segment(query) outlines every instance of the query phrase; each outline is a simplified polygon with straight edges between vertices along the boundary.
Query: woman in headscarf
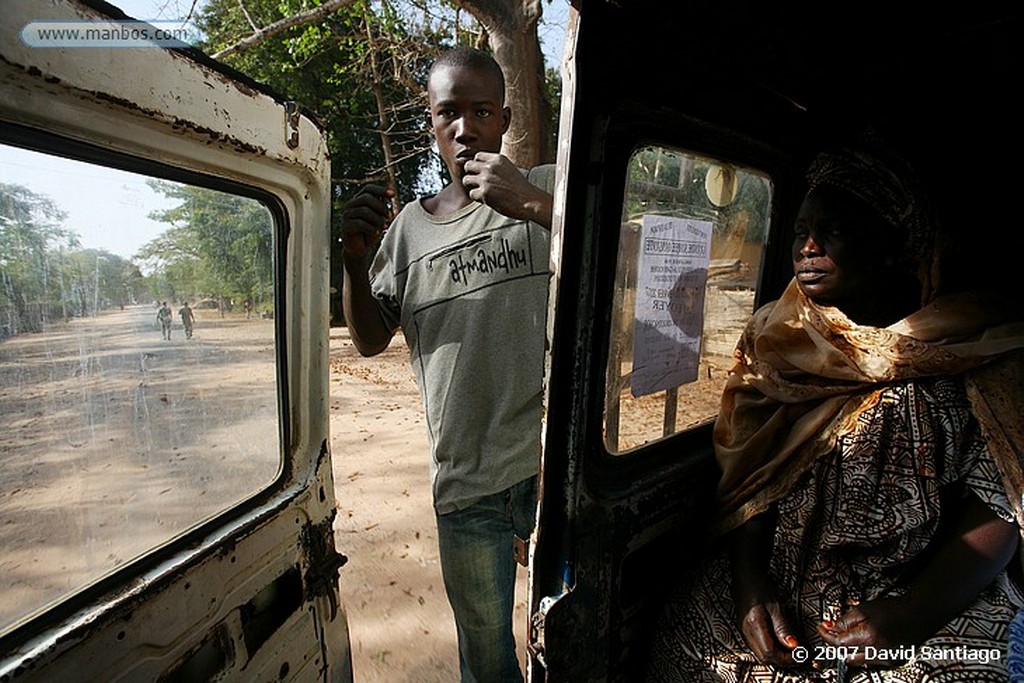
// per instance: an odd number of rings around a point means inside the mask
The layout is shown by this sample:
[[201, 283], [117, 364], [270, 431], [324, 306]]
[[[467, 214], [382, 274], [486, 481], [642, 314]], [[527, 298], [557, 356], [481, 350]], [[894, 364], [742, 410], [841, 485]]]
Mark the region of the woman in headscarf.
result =
[[792, 253], [795, 277], [779, 300], [758, 310], [741, 338], [713, 434], [720, 469], [718, 528], [722, 542], [695, 579], [670, 601], [655, 639], [649, 671], [651, 681], [1006, 681], [1006, 633], [1023, 597], [1008, 576], [1022, 524], [1021, 447], [1024, 431], [1020, 398], [1024, 398], [1024, 326], [990, 295], [972, 291], [937, 297], [940, 273], [935, 224], [929, 204], [909, 166], [869, 134], [854, 148], [819, 155], [807, 174], [808, 190], [796, 220]]

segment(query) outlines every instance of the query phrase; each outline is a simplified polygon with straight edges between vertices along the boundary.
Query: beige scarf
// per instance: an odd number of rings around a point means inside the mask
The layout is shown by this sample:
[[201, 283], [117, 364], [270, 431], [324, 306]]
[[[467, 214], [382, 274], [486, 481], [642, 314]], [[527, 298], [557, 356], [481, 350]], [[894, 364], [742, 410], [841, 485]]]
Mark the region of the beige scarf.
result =
[[1020, 526], [1024, 528], [1021, 496], [1024, 485], [1024, 322], [1015, 322], [992, 297], [976, 292], [941, 297], [889, 328], [858, 326], [836, 308], [818, 306], [805, 297], [794, 280], [779, 300], [757, 311], [736, 348], [736, 364], [728, 378], [713, 436], [722, 476], [719, 486], [720, 531], [728, 531], [765, 510], [775, 501], [786, 494], [817, 458], [833, 449], [839, 436], [852, 430], [857, 416], [873, 405], [886, 384], [921, 377], [965, 374], [968, 396], [998, 465]]

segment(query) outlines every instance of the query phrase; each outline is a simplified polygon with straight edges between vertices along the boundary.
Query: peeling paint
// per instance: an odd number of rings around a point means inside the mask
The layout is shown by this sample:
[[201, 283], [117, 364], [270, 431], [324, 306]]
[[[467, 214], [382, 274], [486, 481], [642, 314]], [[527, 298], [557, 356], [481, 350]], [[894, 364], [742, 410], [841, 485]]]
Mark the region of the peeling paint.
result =
[[333, 524], [337, 513], [337, 509], [332, 509], [331, 514], [318, 524], [303, 527], [300, 543], [308, 561], [304, 581], [307, 601], [326, 596], [331, 604], [330, 620], [332, 621], [337, 617], [340, 597], [338, 585], [339, 571], [349, 560], [346, 556], [336, 551], [334, 537]]
[[[214, 142], [231, 148], [241, 154], [264, 156], [268, 154], [266, 149], [224, 134], [218, 131], [197, 124], [191, 121], [177, 117], [170, 120], [171, 125], [183, 132], [188, 132], [208, 138], [208, 142]], [[156, 110], [143, 107], [137, 103], [102, 91], [92, 90], [80, 92], [95, 99], [138, 114], [146, 118], [158, 120], [167, 120], [167, 116]], [[0, 57], [3, 62], [18, 68], [30, 76], [52, 85], [61, 85], [61, 79], [44, 73], [36, 66], [26, 66], [10, 62]], [[298, 110], [289, 107], [293, 102], [285, 105], [288, 121], [294, 121], [295, 130], [292, 134], [296, 144], [291, 147], [298, 147]], [[223, 120], [227, 121], [231, 118], [226, 110], [218, 108], [217, 112]], [[245, 88], [241, 90], [247, 95], [255, 97], [260, 94], [251, 89]], [[229, 82], [225, 77], [218, 74], [217, 77]]]

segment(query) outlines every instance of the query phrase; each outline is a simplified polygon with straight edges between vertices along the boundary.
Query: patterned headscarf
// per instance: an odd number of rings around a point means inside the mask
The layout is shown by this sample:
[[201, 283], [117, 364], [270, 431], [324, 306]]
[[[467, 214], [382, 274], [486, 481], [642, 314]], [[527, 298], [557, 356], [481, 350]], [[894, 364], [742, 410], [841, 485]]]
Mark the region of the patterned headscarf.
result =
[[859, 198], [875, 210], [885, 222], [901, 231], [906, 236], [902, 256], [904, 262], [915, 268], [922, 285], [922, 303], [931, 298], [938, 284], [936, 244], [937, 231], [930, 203], [918, 178], [907, 161], [890, 148], [875, 134], [869, 131], [860, 138], [855, 146], [821, 153], [814, 161], [807, 172], [808, 191], [824, 185], [838, 188]]

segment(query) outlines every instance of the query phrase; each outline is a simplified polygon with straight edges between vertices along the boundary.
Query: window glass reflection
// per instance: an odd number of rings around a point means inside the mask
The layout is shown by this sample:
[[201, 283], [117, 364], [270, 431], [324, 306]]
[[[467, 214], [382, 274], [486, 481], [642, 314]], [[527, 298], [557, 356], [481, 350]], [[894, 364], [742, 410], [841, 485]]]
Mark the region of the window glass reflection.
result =
[[0, 632], [246, 498], [273, 481], [281, 467], [275, 349], [272, 215], [263, 204], [251, 199], [8, 147], [0, 147], [0, 548]]
[[770, 216], [772, 186], [766, 175], [695, 154], [659, 147], [645, 147], [634, 152], [629, 165], [620, 238], [608, 368], [604, 430], [607, 449], [614, 454], [623, 452], [714, 419], [736, 341], [753, 310], [760, 264]]

